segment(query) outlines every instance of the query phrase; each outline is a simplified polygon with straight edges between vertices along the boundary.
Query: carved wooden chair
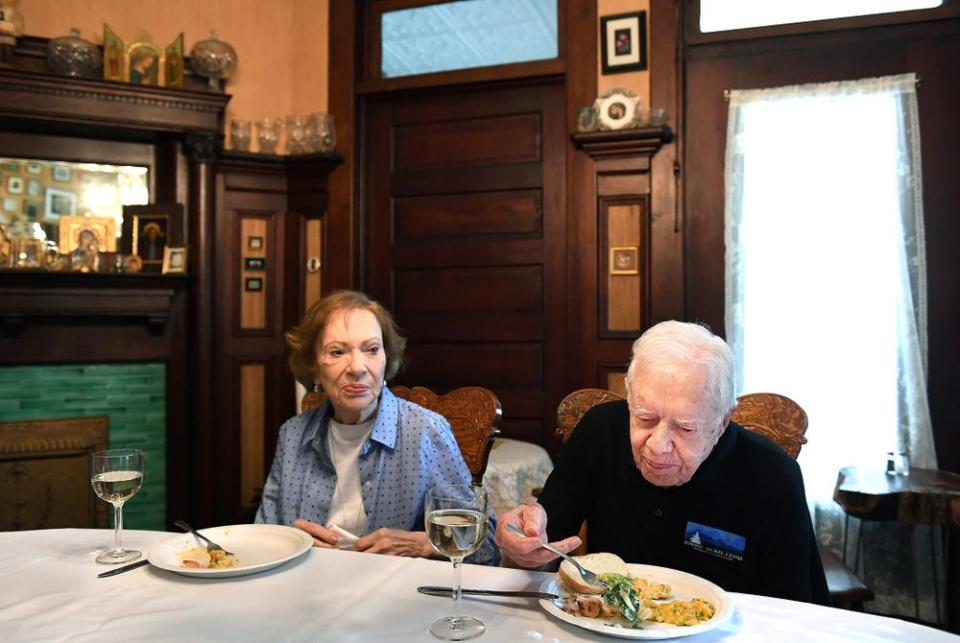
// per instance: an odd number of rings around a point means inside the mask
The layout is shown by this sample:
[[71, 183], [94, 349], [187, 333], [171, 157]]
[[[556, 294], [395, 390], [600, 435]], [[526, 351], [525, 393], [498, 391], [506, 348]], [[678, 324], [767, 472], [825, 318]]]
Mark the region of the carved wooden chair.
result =
[[[787, 396], [771, 393], [754, 393], [741, 396], [732, 416], [733, 421], [747, 429], [763, 435], [778, 445], [792, 457], [797, 458], [802, 447], [807, 441], [805, 434], [808, 427], [808, 416], [801, 406]], [[863, 602], [874, 599], [874, 593], [830, 551], [821, 549], [821, 557], [827, 579], [828, 589], [832, 600], [836, 606], [847, 606], [863, 612]], [[582, 389], [570, 393], [558, 405], [556, 433], [565, 443], [584, 414], [595, 404], [624, 399], [621, 395], [608, 390], [596, 389]], [[587, 526], [584, 522], [580, 535], [585, 544], [575, 553], [585, 553]]]
[[[389, 389], [398, 397], [418, 404], [443, 416], [450, 423], [456, 440], [475, 484], [482, 484], [494, 438], [499, 432], [498, 428], [502, 413], [500, 402], [492, 391], [481, 387], [461, 387], [440, 395], [425, 387], [393, 386]], [[308, 392], [302, 400], [300, 411], [304, 412], [322, 404], [326, 399], [326, 393]]]
[[418, 386], [411, 388], [400, 386], [395, 386], [390, 389], [396, 396], [416, 403], [443, 416], [450, 424], [465, 461], [471, 473], [474, 484], [481, 485], [488, 461], [494, 438], [499, 432], [498, 426], [502, 415], [501, 403], [493, 392], [485, 388], [473, 386], [457, 388], [443, 394], [438, 394], [427, 388]]

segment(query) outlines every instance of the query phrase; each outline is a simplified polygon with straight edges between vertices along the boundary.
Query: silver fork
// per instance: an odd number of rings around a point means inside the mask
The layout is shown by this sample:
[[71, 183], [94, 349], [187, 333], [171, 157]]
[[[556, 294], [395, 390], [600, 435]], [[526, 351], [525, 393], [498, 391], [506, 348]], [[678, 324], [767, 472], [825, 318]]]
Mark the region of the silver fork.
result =
[[208, 551], [220, 550], [229, 555], [234, 555], [233, 553], [226, 550], [222, 547], [201, 534], [195, 530], [183, 520], [177, 520], [173, 523], [178, 527], [192, 534], [196, 537], [206, 542], [207, 543], [206, 547]]
[[[570, 562], [578, 571], [584, 581], [588, 584], [603, 587], [607, 586], [599, 580], [597, 574], [585, 568], [577, 561], [565, 553], [546, 542], [541, 542], [540, 546]], [[504, 528], [514, 534], [525, 538], [528, 537], [524, 532], [514, 525], [510, 523], [505, 523]]]

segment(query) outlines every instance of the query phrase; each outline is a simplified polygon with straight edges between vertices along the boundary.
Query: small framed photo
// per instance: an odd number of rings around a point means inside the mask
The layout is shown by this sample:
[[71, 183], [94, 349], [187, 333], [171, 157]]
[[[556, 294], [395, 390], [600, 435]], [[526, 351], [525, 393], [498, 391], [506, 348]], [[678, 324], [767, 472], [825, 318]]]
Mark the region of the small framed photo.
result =
[[177, 203], [164, 204], [132, 205], [123, 207], [122, 248], [121, 253], [139, 256], [143, 263], [143, 272], [162, 272], [165, 250], [168, 246], [173, 247], [183, 247], [183, 207]]
[[244, 269], [248, 271], [262, 271], [266, 269], [266, 258], [262, 257], [244, 257]]
[[45, 200], [45, 219], [56, 221], [62, 216], [74, 215], [76, 208], [76, 195], [71, 192], [54, 188], [47, 188]]
[[602, 75], [631, 71], [645, 70], [647, 65], [646, 11], [600, 17], [600, 36], [602, 51]]
[[3, 210], [9, 212], [17, 212], [19, 204], [19, 199], [12, 197], [4, 197], [2, 202], [3, 206]]
[[27, 180], [27, 194], [31, 196], [39, 196], [41, 192], [41, 185], [40, 181], [33, 179]]
[[24, 191], [24, 182], [23, 178], [15, 176], [9, 176], [7, 180], [7, 191], [11, 194], [22, 194]]
[[258, 250], [263, 249], [263, 237], [257, 236], [249, 236], [248, 239], [248, 249], [253, 250]]
[[52, 168], [52, 176], [53, 180], [61, 182], [66, 182], [70, 181], [71, 174], [70, 167], [65, 165], [54, 165]]
[[95, 240], [97, 252], [116, 252], [116, 221], [111, 217], [61, 216], [59, 223], [59, 243], [64, 252], [80, 249], [89, 249]]
[[253, 278], [245, 278], [245, 291], [252, 292], [259, 292], [263, 290], [263, 279], [259, 277]]
[[168, 246], [164, 248], [162, 264], [162, 274], [186, 274], [187, 270], [187, 250], [183, 247], [176, 247]]
[[142, 34], [127, 45], [125, 55], [126, 81], [133, 84], [160, 86], [163, 66], [163, 53], [159, 46], [146, 35]]
[[609, 274], [614, 275], [635, 275], [639, 274], [639, 255], [637, 246], [631, 246], [627, 247], [610, 247], [609, 270]]
[[42, 171], [42, 167], [39, 163], [33, 162], [26, 162], [26, 169], [27, 173], [34, 174], [40, 174]]

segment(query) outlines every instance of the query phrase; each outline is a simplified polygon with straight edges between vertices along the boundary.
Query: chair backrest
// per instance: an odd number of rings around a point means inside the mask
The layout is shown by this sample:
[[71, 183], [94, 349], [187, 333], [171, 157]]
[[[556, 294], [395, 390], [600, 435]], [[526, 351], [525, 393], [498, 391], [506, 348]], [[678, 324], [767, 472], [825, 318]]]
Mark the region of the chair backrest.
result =
[[501, 405], [495, 394], [486, 388], [473, 386], [457, 388], [443, 394], [438, 394], [427, 388], [418, 386], [411, 388], [396, 385], [390, 389], [396, 396], [418, 404], [443, 416], [450, 424], [459, 447], [472, 476], [473, 482], [478, 485], [482, 484], [494, 438], [499, 432], [498, 426], [502, 415]]
[[611, 401], [625, 399], [620, 395], [609, 390], [590, 388], [577, 390], [565, 396], [558, 405], [557, 412], [555, 434], [565, 443], [586, 412], [595, 405]]
[[[393, 386], [390, 390], [398, 397], [418, 404], [443, 416], [450, 423], [459, 447], [475, 484], [481, 484], [487, 465], [494, 438], [499, 432], [498, 428], [502, 413], [500, 402], [493, 392], [481, 387], [461, 387], [440, 395], [425, 387]], [[305, 412], [326, 402], [326, 393], [310, 391], [306, 394], [301, 403], [301, 412]]]
[[[807, 415], [796, 402], [785, 396], [772, 393], [755, 393], [744, 395], [738, 398], [738, 404], [731, 419], [745, 428], [765, 436], [777, 444], [793, 457], [797, 457], [803, 444], [808, 442], [804, 435], [808, 425]], [[558, 404], [556, 433], [564, 443], [586, 412], [594, 405], [614, 400], [625, 399], [620, 395], [609, 390], [597, 389], [580, 389], [569, 394]]]
[[808, 418], [801, 406], [788, 397], [773, 393], [754, 393], [740, 396], [732, 417], [733, 421], [748, 429], [765, 436], [777, 444], [793, 458], [797, 458], [802, 447], [807, 441], [805, 435], [808, 425]]

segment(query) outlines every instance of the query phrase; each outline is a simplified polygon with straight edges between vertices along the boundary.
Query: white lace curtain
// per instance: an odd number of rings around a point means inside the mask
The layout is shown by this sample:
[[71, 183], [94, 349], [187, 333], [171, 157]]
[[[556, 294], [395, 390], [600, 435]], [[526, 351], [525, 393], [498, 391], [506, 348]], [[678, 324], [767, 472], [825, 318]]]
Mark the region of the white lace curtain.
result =
[[768, 391], [789, 395], [804, 407], [810, 418], [808, 441], [799, 458], [821, 543], [839, 548], [838, 512], [831, 498], [839, 467], [857, 465], [883, 469], [886, 451], [906, 451], [914, 467], [937, 468], [926, 394], [926, 286], [916, 77], [909, 74], [871, 79], [730, 92], [725, 173], [726, 333], [737, 360], [740, 393]]

